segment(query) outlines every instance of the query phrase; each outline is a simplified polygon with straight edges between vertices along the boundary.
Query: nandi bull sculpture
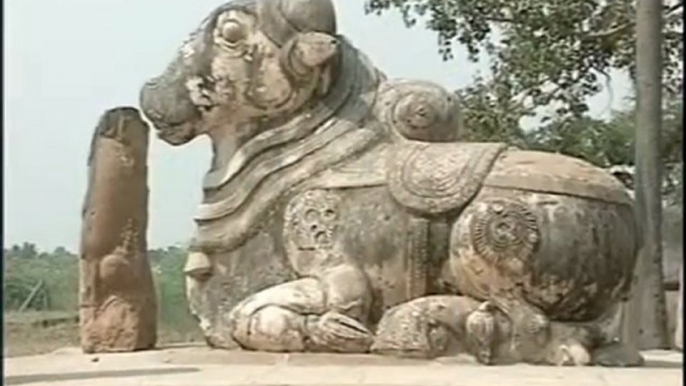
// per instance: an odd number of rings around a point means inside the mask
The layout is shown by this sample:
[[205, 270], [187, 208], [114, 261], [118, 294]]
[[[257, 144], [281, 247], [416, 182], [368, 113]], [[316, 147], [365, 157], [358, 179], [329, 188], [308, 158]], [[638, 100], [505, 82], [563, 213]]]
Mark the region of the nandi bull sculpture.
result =
[[459, 143], [458, 105], [454, 96], [435, 84], [405, 80], [389, 80], [337, 32], [335, 12], [330, 0], [233, 0], [214, 11], [190, 37], [165, 72], [143, 86], [140, 106], [163, 140], [178, 147], [204, 134], [211, 138], [214, 157], [203, 184], [204, 198], [199, 210], [185, 270], [189, 304], [211, 346], [279, 352], [315, 351], [384, 354], [427, 358], [464, 352], [487, 364], [522, 362], [562, 365], [604, 363], [624, 364], [636, 351], [618, 342], [614, 319], [618, 306], [628, 293], [637, 250], [632, 203], [621, 183], [604, 171], [582, 161], [561, 155], [519, 150], [499, 143]]

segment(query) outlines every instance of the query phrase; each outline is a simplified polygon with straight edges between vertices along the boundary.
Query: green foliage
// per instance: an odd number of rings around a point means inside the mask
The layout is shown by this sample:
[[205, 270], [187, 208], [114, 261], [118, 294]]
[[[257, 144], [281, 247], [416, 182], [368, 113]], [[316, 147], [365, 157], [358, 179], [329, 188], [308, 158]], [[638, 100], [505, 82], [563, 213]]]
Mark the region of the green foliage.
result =
[[566, 117], [552, 121], [528, 133], [527, 143], [530, 149], [554, 152], [560, 153], [584, 159], [601, 167], [609, 167], [613, 165], [633, 165], [633, 120], [626, 120], [627, 112], [618, 112], [611, 121], [607, 122], [585, 116], [579, 117]]
[[511, 90], [502, 84], [497, 84], [493, 87], [481, 78], [477, 78], [474, 84], [458, 92], [461, 104], [462, 126], [461, 140], [475, 142], [487, 142], [491, 141], [504, 142], [520, 146], [525, 145], [526, 136], [519, 123], [521, 118], [528, 115], [522, 108], [522, 106], [513, 100]]
[[[34, 244], [26, 243], [4, 250], [5, 279], [4, 284], [4, 305], [6, 311], [17, 310], [26, 299], [36, 284], [43, 279], [45, 288], [28, 309], [46, 311], [61, 311], [74, 314], [78, 312], [79, 261], [77, 256], [61, 247], [50, 253], [40, 252]], [[186, 253], [182, 248], [170, 247], [165, 249], [149, 250], [148, 254], [153, 272], [153, 277], [157, 293], [160, 327], [167, 334], [174, 333], [176, 339], [186, 340], [188, 336], [196, 337], [198, 326], [189, 312], [185, 296], [185, 287], [183, 269]], [[44, 295], [48, 297], [47, 310], [43, 299]]]
[[[631, 108], [615, 112], [610, 120], [605, 121], [584, 116], [578, 117], [563, 117], [549, 121], [527, 134], [527, 144], [530, 149], [558, 152], [584, 159], [602, 167], [608, 167], [614, 165], [634, 165], [635, 117], [635, 109]], [[662, 160], [666, 167], [671, 167], [682, 162], [683, 125], [682, 120], [682, 100], [678, 98], [670, 98], [665, 105], [663, 122], [661, 150]]]
[[186, 250], [176, 247], [169, 247], [165, 249], [150, 250], [148, 254], [153, 270], [156, 290], [158, 298], [158, 305], [159, 319], [163, 327], [181, 331], [189, 331], [197, 328], [197, 324], [190, 312], [188, 308], [185, 292], [185, 278], [183, 272], [183, 268], [186, 257]]
[[15, 257], [27, 259], [30, 258], [35, 258], [39, 256], [37, 248], [35, 244], [25, 242], [21, 245], [14, 245], [9, 249], [4, 249], [4, 258], [10, 258]]
[[[46, 303], [51, 310], [78, 310], [78, 260], [76, 256], [70, 253], [54, 254], [38, 253], [36, 245], [24, 243], [31, 246], [28, 250], [17, 246], [4, 251], [4, 304], [5, 310], [17, 310], [27, 298], [36, 284], [43, 280], [45, 290], [41, 292], [39, 297], [30, 305], [29, 309], [42, 309]], [[33, 253], [25, 253], [30, 249]]]
[[[439, 51], [446, 60], [451, 58], [454, 44], [458, 43], [467, 48], [471, 60], [478, 61], [484, 52], [491, 60], [492, 86], [506, 88], [514, 101], [530, 112], [541, 106], [556, 107], [556, 115], [569, 115], [580, 116], [588, 111], [587, 99], [601, 90], [602, 83], [609, 80], [609, 72], [613, 69], [628, 71], [633, 77], [635, 64], [635, 0], [594, 1], [526, 0], [367, 0], [365, 5], [368, 12], [380, 13], [390, 8], [400, 9], [408, 25], [414, 25], [419, 18], [427, 21], [426, 28], [437, 32], [439, 40]], [[682, 86], [683, 28], [682, 16], [683, 2], [664, 7], [664, 85], [667, 93], [678, 94]]]

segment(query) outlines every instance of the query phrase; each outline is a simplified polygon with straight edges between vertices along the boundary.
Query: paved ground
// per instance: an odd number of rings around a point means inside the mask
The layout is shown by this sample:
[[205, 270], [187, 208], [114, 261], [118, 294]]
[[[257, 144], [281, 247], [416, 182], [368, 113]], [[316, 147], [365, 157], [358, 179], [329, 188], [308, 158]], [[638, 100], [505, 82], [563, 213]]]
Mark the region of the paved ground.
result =
[[539, 367], [523, 365], [495, 367], [479, 366], [464, 358], [454, 358], [431, 361], [402, 360], [369, 356], [315, 355], [296, 354], [284, 355], [218, 351], [196, 346], [188, 346], [131, 354], [116, 354], [92, 356], [81, 354], [78, 349], [62, 349], [48, 355], [5, 359], [5, 384], [33, 386], [43, 385], [54, 386], [242, 386], [252, 385], [275, 386], [349, 386], [357, 385], [376, 386], [594, 386], [644, 386], [648, 385], [675, 386], [682, 384], [682, 354], [671, 352], [646, 352], [647, 367], [632, 369]]

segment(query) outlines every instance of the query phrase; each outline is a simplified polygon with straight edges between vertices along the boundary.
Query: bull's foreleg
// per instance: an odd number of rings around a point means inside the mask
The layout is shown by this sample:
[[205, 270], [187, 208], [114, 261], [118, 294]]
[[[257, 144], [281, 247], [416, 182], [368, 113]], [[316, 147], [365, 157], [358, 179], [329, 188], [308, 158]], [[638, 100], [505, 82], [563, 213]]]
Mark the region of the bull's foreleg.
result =
[[232, 337], [245, 348], [266, 351], [303, 351], [366, 352], [371, 344], [372, 335], [365, 326], [371, 305], [372, 293], [366, 274], [357, 264], [357, 260], [347, 255], [343, 237], [341, 215], [344, 207], [338, 193], [327, 190], [309, 190], [296, 195], [285, 210], [283, 241], [288, 258], [294, 269], [302, 279], [270, 288], [256, 294], [243, 301], [229, 314], [230, 322], [234, 325]]
[[233, 338], [244, 348], [255, 350], [278, 352], [327, 351], [354, 353], [367, 351], [371, 344], [372, 336], [363, 323], [369, 308], [370, 294], [364, 274], [355, 267], [346, 264], [326, 270], [317, 277], [305, 278], [266, 289], [246, 299], [237, 305], [229, 315], [233, 328]]

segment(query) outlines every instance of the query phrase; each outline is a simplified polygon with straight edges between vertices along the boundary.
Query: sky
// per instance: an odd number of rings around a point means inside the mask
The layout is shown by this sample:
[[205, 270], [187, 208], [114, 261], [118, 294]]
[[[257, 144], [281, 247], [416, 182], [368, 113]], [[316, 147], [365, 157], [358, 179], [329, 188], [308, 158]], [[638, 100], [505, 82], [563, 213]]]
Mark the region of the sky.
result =
[[[141, 0], [137, 1], [105, 0], [6, 0], [4, 4], [4, 214], [4, 246], [29, 241], [47, 252], [61, 245], [75, 252], [78, 248], [81, 221], [80, 212], [87, 181], [87, 157], [91, 136], [99, 117], [105, 110], [119, 106], [137, 106], [139, 87], [148, 79], [162, 72], [182, 42], [212, 9], [222, 4], [222, 0]], [[346, 36], [391, 78], [409, 78], [433, 81], [451, 90], [466, 86], [477, 73], [487, 71], [487, 65], [469, 63], [463, 50], [458, 50], [454, 60], [445, 63], [437, 53], [436, 35], [420, 26], [408, 30], [397, 13], [391, 12], [380, 17], [364, 14], [364, 0], [334, 0], [338, 15], [339, 32]], [[176, 148], [157, 140], [152, 141], [149, 157], [150, 219], [148, 234], [149, 246], [153, 248], [185, 243], [192, 232], [192, 217], [201, 197], [201, 180], [210, 163], [211, 149], [206, 138], [200, 138], [188, 145]], [[612, 108], [620, 108], [631, 87], [626, 79], [615, 74], [611, 84], [612, 93], [603, 92], [590, 102], [594, 116], [607, 116]]]

